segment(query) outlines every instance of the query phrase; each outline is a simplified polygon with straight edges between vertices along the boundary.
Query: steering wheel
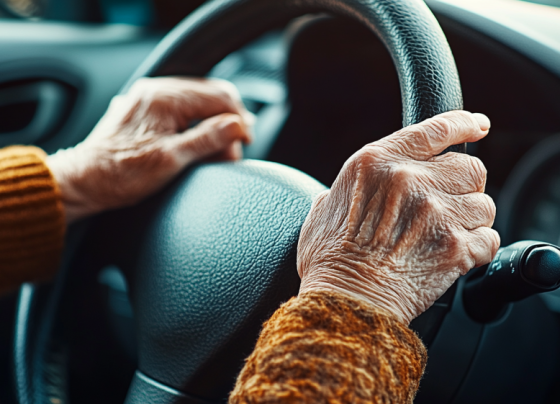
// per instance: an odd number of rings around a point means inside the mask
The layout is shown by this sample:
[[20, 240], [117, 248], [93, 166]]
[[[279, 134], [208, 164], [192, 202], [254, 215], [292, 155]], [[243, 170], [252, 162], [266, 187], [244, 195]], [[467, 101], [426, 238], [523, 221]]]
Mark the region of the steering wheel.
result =
[[[138, 351], [138, 367], [128, 392], [126, 403], [204, 403], [223, 402], [254, 345], [263, 322], [285, 301], [298, 293], [299, 280], [296, 270], [296, 249], [300, 229], [315, 196], [326, 188], [302, 172], [277, 164], [259, 161], [200, 165], [187, 171], [161, 193], [133, 208], [105, 214], [94, 219], [80, 240], [74, 233], [66, 250], [72, 251], [52, 286], [24, 285], [20, 293], [16, 329], [14, 356], [16, 390], [19, 403], [67, 402], [68, 374], [64, 351], [68, 342], [66, 330], [72, 327], [72, 303], [79, 295], [79, 279], [109, 264], [117, 265], [126, 275], [135, 316]], [[404, 126], [414, 124], [439, 113], [462, 108], [462, 95], [455, 63], [446, 40], [435, 18], [422, 0], [214, 0], [193, 13], [166, 36], [125, 86], [124, 91], [138, 78], [148, 76], [181, 75], [202, 76], [227, 55], [268, 30], [285, 24], [295, 17], [318, 12], [350, 18], [374, 31], [389, 50], [398, 72], [402, 96]], [[452, 150], [465, 153], [465, 144], [455, 146]]]

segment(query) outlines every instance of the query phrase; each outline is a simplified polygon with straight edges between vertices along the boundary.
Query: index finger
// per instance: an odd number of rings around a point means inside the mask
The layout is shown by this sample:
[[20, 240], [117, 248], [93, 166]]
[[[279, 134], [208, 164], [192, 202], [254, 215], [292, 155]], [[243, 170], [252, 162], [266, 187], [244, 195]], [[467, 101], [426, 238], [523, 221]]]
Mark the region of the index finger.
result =
[[418, 160], [425, 161], [439, 154], [450, 146], [467, 142], [475, 142], [487, 135], [490, 127], [490, 121], [484, 114], [472, 113], [465, 111], [452, 111], [441, 114], [417, 124], [406, 127], [375, 143], [393, 154]]
[[256, 117], [246, 109], [241, 96], [236, 86], [232, 83], [226, 80], [211, 78], [174, 77], [182, 81], [184, 91], [188, 94], [198, 96], [199, 102], [193, 105], [196, 109], [196, 118], [201, 119], [205, 119], [223, 113], [235, 113], [241, 116], [247, 126], [253, 126]]
[[167, 114], [184, 117], [187, 121], [202, 120], [224, 113], [231, 113], [240, 115], [247, 126], [252, 126], [255, 119], [254, 115], [247, 110], [235, 85], [224, 80], [171, 76], [167, 77], [143, 78], [136, 81], [126, 94], [131, 95], [134, 101], [138, 98], [150, 100], [148, 104], [153, 111], [157, 110], [158, 115]]

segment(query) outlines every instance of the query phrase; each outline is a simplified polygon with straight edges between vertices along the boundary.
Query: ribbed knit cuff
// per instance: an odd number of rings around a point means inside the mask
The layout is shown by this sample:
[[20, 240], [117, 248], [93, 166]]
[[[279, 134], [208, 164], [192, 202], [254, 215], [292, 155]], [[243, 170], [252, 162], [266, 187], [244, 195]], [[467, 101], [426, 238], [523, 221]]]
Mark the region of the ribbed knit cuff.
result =
[[54, 178], [45, 163], [46, 153], [39, 148], [28, 146], [12, 146], [0, 150], [0, 294], [16, 288], [23, 282], [49, 279], [58, 267], [63, 246], [65, 227], [63, 207], [59, 190]]
[[411, 404], [418, 388], [427, 359], [426, 349], [416, 334], [394, 316], [363, 301], [335, 292], [318, 291], [306, 293], [285, 303], [265, 324], [255, 349], [238, 378], [235, 388], [230, 397], [230, 404], [337, 403], [369, 404], [374, 403], [394, 403]]

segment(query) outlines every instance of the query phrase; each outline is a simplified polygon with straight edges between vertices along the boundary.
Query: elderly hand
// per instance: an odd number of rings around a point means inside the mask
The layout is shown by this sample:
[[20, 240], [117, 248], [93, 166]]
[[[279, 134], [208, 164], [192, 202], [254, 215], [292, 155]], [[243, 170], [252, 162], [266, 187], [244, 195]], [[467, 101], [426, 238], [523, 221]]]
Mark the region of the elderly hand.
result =
[[[92, 132], [83, 142], [72, 148], [60, 151], [48, 157], [47, 163], [59, 185], [62, 195], [68, 222], [108, 209], [131, 205], [161, 188], [189, 164], [210, 156], [220, 159], [231, 160], [241, 158], [241, 143], [252, 140], [247, 128], [255, 118], [245, 108], [237, 91], [231, 83], [219, 80], [172, 78], [156, 78], [152, 79], [142, 79], [135, 83], [126, 95], [116, 96], [112, 101], [107, 112]], [[202, 120], [198, 125], [189, 129], [191, 122]]]
[[407, 324], [433, 304], [453, 283], [459, 276], [466, 274], [471, 268], [489, 263], [499, 248], [500, 239], [498, 233], [491, 229], [495, 215], [495, 206], [491, 198], [485, 194], [486, 170], [481, 161], [468, 155], [453, 153], [438, 155], [450, 145], [477, 141], [488, 134], [490, 123], [485, 115], [456, 111], [439, 115], [422, 123], [405, 128], [379, 141], [369, 144], [356, 153], [347, 161], [331, 189], [318, 197], [302, 228], [298, 249], [298, 271], [302, 279], [300, 294], [312, 290], [333, 290], [364, 299], [376, 306], [390, 311]]

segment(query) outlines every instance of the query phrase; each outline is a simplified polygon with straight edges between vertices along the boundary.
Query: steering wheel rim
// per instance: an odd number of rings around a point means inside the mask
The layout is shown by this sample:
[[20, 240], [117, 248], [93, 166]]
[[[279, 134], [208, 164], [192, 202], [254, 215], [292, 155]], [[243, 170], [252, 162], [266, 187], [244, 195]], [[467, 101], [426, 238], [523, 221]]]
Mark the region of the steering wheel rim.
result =
[[[294, 18], [308, 13], [323, 12], [352, 18], [370, 28], [382, 40], [392, 57], [398, 72], [403, 106], [403, 125], [410, 125], [443, 112], [462, 108], [462, 95], [456, 67], [445, 37], [433, 15], [422, 0], [213, 0], [194, 12], [166, 36], [123, 88], [124, 93], [137, 78], [167, 75], [204, 75], [221, 59], [271, 28], [284, 24]], [[72, 271], [62, 270], [53, 287], [24, 286], [20, 298], [15, 339], [14, 363], [16, 378], [16, 391], [20, 403], [43, 402], [53, 391], [66, 403], [67, 376], [64, 372], [64, 362], [57, 365], [61, 372], [54, 378], [46, 373], [45, 368], [53, 369], [52, 360], [47, 358], [57, 334], [56, 313], [64, 299], [64, 290]], [[217, 173], [211, 178], [220, 180], [223, 176], [244, 177], [249, 184], [257, 178], [263, 179], [264, 189], [270, 184], [281, 184], [280, 189], [287, 195], [288, 206], [298, 203], [295, 216], [281, 212], [293, 222], [276, 231], [288, 233], [285, 245], [274, 253], [284, 257], [283, 263], [272, 270], [280, 274], [295, 273], [295, 254], [299, 229], [310, 207], [312, 198], [324, 188], [297, 171], [269, 163], [260, 162], [256, 171], [251, 162], [244, 163], [201, 166], [182, 176], [163, 195], [154, 198], [125, 214], [138, 219], [146, 209], [156, 216], [169, 205], [182, 185], [213, 170]], [[158, 404], [173, 402], [219, 402], [223, 396], [223, 388], [219, 393], [192, 391], [193, 383], [200, 382], [200, 377], [194, 373], [187, 382], [165, 370], [165, 360], [151, 358], [143, 362], [141, 353], [139, 368], [130, 389], [127, 403], [152, 402]], [[291, 277], [291, 286], [277, 296], [260, 313], [259, 322], [263, 320], [263, 314], [297, 292]], [[140, 340], [147, 339], [153, 346], [162, 343], [139, 325]], [[254, 200], [258, 197], [250, 187], [244, 186], [246, 200]], [[447, 151], [466, 152], [466, 145], [451, 146]], [[236, 357], [237, 363], [227, 365], [231, 374], [242, 365]], [[102, 228], [115, 219], [114, 213], [105, 218]], [[138, 289], [150, 293], [145, 281]], [[271, 195], [275, 196], [276, 188], [270, 188]], [[129, 255], [123, 261], [135, 261]], [[173, 362], [174, 358], [168, 356], [166, 360]], [[250, 334], [256, 339], [255, 329]]]
[[[204, 76], [224, 57], [270, 29], [283, 25], [292, 19], [310, 13], [327, 13], [351, 18], [364, 25], [374, 32], [387, 48], [392, 58], [398, 74], [401, 91], [403, 114], [403, 126], [415, 124], [441, 113], [463, 108], [462, 94], [457, 69], [449, 45], [436, 19], [422, 0], [392, 1], [394, 0], [214, 0], [197, 9], [166, 36], [126, 83], [121, 92], [126, 92], [137, 79], [144, 77], [183, 75]], [[460, 146], [452, 151], [467, 152]]]

